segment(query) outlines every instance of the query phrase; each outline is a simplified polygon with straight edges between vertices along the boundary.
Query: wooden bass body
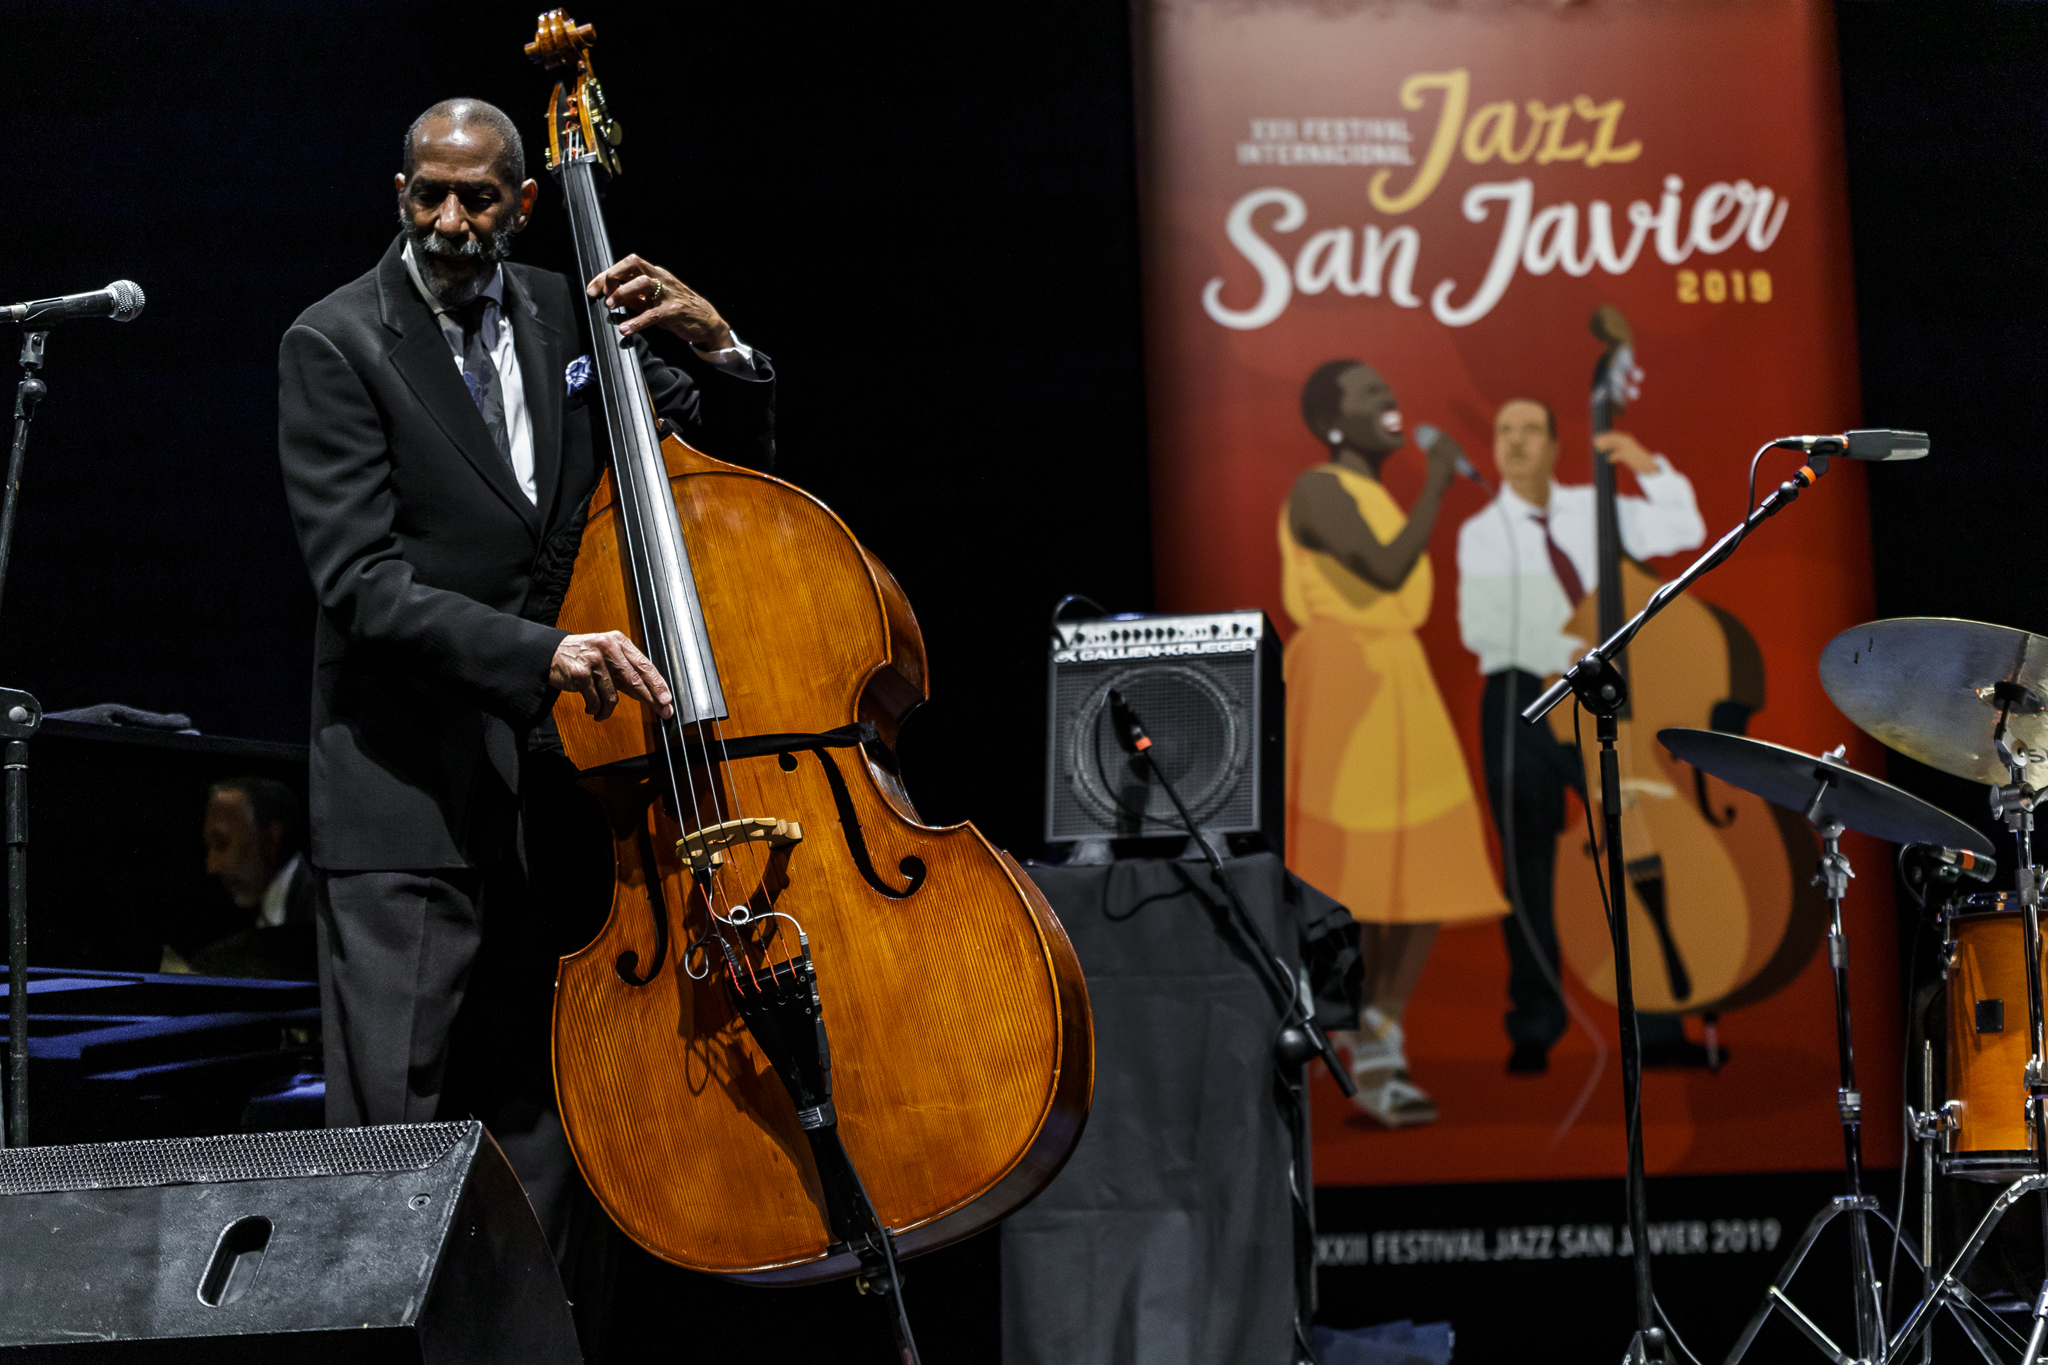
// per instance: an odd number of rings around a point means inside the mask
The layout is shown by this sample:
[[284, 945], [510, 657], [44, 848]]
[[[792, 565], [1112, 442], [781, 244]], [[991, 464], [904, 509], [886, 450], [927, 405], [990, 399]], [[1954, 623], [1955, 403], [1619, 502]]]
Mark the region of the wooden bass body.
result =
[[[1726, 728], [1724, 706], [1733, 705], [1740, 720], [1763, 704], [1762, 661], [1752, 638], [1735, 618], [1691, 596], [1680, 596], [1629, 646], [1626, 656], [1631, 708], [1619, 725], [1617, 752], [1622, 779], [1630, 950], [1636, 1006], [1652, 1013], [1704, 1013], [1730, 1009], [1773, 993], [1792, 979], [1812, 956], [1826, 927], [1826, 903], [1801, 874], [1812, 855], [1812, 837], [1804, 821], [1749, 793], [1697, 773], [1654, 741], [1664, 727]], [[1555, 919], [1561, 956], [1592, 993], [1611, 1004], [1616, 998], [1613, 943], [1596, 880], [1595, 858], [1582, 822], [1572, 822], [1560, 833], [1556, 866]], [[1637, 562], [1622, 557], [1617, 569], [1625, 615], [1640, 611], [1660, 582]], [[1591, 723], [1579, 735], [1596, 829], [1601, 827], [1598, 744]], [[1600, 639], [1596, 597], [1586, 598], [1567, 630], [1583, 639]], [[1572, 743], [1572, 708], [1560, 707], [1550, 715], [1555, 734]]]
[[[710, 763], [731, 815], [789, 822], [800, 841], [735, 843], [716, 877], [722, 912], [747, 907], [764, 955], [800, 924], [814, 960], [840, 1135], [900, 1255], [933, 1249], [987, 1227], [1031, 1198], [1055, 1175], [1079, 1139], [1093, 1091], [1093, 1040], [1087, 994], [1073, 949], [1047, 902], [1017, 864], [970, 825], [926, 826], [891, 770], [898, 726], [927, 693], [924, 646], [905, 594], [826, 506], [782, 480], [710, 458], [670, 435], [660, 443], [728, 713], [679, 756], [659, 743], [653, 713], [623, 695], [612, 718], [595, 723], [572, 693], [554, 712], [569, 755], [606, 808], [617, 878], [609, 919], [596, 940], [560, 962], [554, 1012], [555, 1089], [579, 1167], [609, 1214], [635, 1241], [679, 1266], [764, 1283], [803, 1283], [852, 1273], [857, 1261], [829, 1232], [818, 1172], [788, 1091], [729, 1001], [701, 887], [677, 852], [677, 840], [714, 818], [658, 794], [710, 782], [663, 770], [743, 737], [812, 735], [863, 720], [877, 727], [879, 744], [772, 751]], [[559, 624], [569, 631], [638, 630], [610, 472], [599, 485]]]

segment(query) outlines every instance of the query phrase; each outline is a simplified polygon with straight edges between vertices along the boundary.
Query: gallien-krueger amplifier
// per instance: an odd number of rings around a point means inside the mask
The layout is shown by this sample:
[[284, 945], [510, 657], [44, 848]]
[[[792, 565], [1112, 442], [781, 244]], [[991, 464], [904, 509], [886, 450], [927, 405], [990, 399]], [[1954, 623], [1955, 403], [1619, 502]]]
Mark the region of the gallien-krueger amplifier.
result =
[[1051, 843], [1185, 834], [1165, 791], [1121, 749], [1109, 715], [1109, 694], [1114, 688], [1135, 709], [1156, 746], [1152, 752], [1201, 829], [1216, 834], [1259, 834], [1275, 852], [1284, 845], [1284, 702], [1279, 639], [1262, 611], [1241, 611], [1195, 615], [1126, 616], [1056, 623], [1057, 639], [1050, 660], [1045, 840]]

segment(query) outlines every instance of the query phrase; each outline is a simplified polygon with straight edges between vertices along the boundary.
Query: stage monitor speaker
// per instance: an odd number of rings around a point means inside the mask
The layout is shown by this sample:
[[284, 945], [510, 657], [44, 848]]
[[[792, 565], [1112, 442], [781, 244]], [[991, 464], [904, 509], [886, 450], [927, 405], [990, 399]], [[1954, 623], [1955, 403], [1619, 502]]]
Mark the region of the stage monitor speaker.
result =
[[1217, 834], [1258, 834], [1276, 853], [1284, 847], [1284, 702], [1279, 641], [1263, 611], [1241, 611], [1199, 615], [1126, 616], [1059, 623], [1050, 665], [1045, 838], [1052, 843], [1186, 834], [1161, 786], [1120, 747], [1109, 715], [1109, 692], [1115, 688], [1133, 706], [1154, 741], [1161, 765], [1200, 829]]
[[481, 1124], [471, 1121], [0, 1150], [0, 1361], [378, 1363], [578, 1362], [580, 1357], [567, 1301], [542, 1231], [512, 1169]]

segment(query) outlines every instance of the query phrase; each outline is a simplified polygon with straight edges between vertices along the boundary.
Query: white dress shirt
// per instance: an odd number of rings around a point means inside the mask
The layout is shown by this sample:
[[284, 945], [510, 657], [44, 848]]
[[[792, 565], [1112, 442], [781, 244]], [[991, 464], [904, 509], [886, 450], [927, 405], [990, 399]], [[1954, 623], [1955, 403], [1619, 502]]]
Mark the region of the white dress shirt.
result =
[[[523, 376], [514, 345], [512, 312], [505, 307], [503, 266], [498, 267], [481, 293], [497, 302], [500, 312], [497, 342], [490, 355], [498, 371], [513, 470], [518, 483], [530, 502], [537, 504], [533, 436], [523, 385]], [[439, 302], [424, 282], [411, 244], [408, 240], [403, 250], [404, 263], [414, 286], [431, 309], [451, 349], [458, 372], [464, 371], [463, 326], [450, 309]], [[733, 335], [733, 346], [712, 352], [692, 347], [702, 359], [751, 378], [754, 374], [753, 351]], [[556, 383], [566, 383], [566, 378], [558, 377]]]
[[258, 925], [273, 927], [284, 925], [286, 919], [291, 883], [301, 864], [301, 855], [295, 853], [267, 885], [259, 905]]
[[[1576, 569], [1584, 592], [1590, 596], [1598, 587], [1597, 536], [1593, 488], [1587, 485], [1552, 485], [1548, 507], [1536, 508], [1504, 484], [1494, 501], [1461, 524], [1457, 543], [1459, 628], [1465, 646], [1478, 656], [1482, 675], [1517, 668], [1542, 677], [1560, 671], [1578, 659], [1590, 643], [1563, 631], [1575, 611], [1552, 566], [1540, 517], [1548, 517], [1550, 534]], [[1623, 549], [1638, 561], [1700, 547], [1706, 534], [1690, 481], [1659, 454], [1656, 474], [1637, 475], [1643, 496], [1616, 498], [1617, 519]]]

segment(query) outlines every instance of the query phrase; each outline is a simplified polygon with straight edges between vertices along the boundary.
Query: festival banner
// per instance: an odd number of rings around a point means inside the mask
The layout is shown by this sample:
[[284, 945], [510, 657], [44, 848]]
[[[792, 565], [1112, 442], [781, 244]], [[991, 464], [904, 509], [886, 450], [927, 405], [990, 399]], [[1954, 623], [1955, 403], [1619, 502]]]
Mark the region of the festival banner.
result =
[[[1169, 612], [1263, 607], [1288, 639], [1289, 864], [1362, 920], [1370, 1013], [1343, 1040], [1368, 1087], [1359, 1106], [1319, 1074], [1314, 1092], [1315, 1176], [1325, 1186], [1612, 1178], [1625, 1168], [1612, 963], [1597, 891], [1570, 704], [1532, 728], [1510, 712], [1593, 642], [1601, 577], [1594, 459], [1612, 470], [1621, 584], [1638, 598], [1745, 515], [1751, 454], [1772, 437], [1860, 424], [1832, 12], [1823, 0], [1589, 0], [1576, 4], [1144, 0], [1138, 15], [1145, 182], [1147, 351], [1158, 605]], [[1662, 725], [1732, 730], [1816, 752], [1842, 744], [1852, 765], [1882, 775], [1884, 755], [1827, 701], [1815, 669], [1824, 643], [1874, 613], [1863, 471], [1841, 462], [1640, 636], [1629, 653], [1634, 696], [1622, 757], [1636, 990], [1646, 1005], [1644, 1125], [1651, 1175], [1827, 1170], [1842, 1160], [1832, 1006], [1812, 834], [1803, 820], [1693, 772], [1655, 742]], [[1890, 848], [1855, 836], [1843, 843], [1858, 873], [1846, 907], [1868, 1161], [1899, 1161], [1899, 1028]], [[1797, 457], [1765, 455], [1759, 493], [1791, 476]], [[1612, 1256], [1618, 1206], [1584, 1246]]]

